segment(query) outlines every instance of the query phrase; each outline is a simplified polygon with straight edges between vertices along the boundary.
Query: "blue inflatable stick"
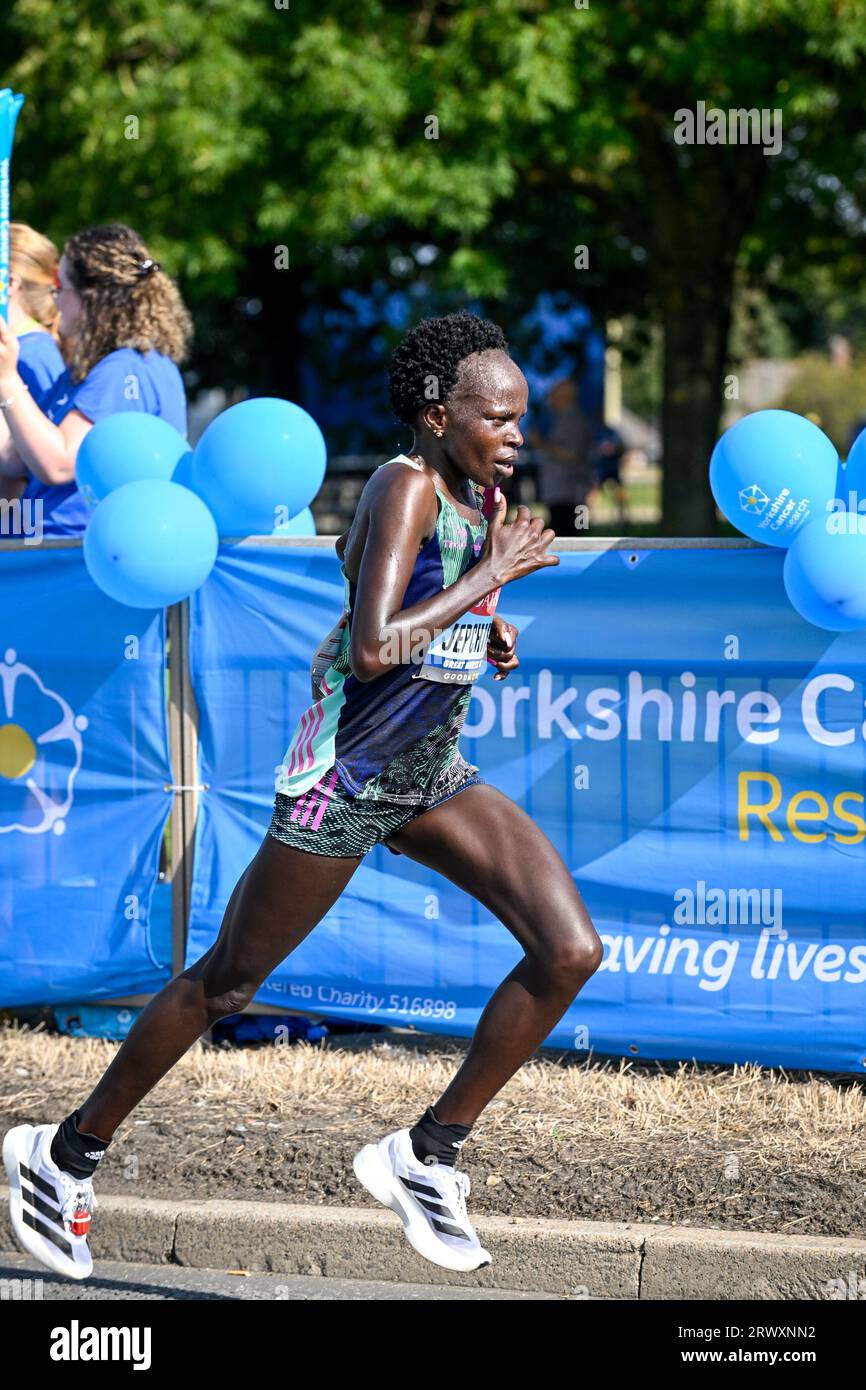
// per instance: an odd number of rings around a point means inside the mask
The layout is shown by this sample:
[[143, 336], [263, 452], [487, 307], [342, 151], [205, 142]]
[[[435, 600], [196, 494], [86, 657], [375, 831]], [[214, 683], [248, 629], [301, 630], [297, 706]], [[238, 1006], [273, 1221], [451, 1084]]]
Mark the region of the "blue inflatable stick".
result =
[[11, 156], [16, 120], [24, 99], [23, 95], [16, 94], [7, 88], [0, 90], [0, 315], [8, 322], [9, 275], [10, 172]]

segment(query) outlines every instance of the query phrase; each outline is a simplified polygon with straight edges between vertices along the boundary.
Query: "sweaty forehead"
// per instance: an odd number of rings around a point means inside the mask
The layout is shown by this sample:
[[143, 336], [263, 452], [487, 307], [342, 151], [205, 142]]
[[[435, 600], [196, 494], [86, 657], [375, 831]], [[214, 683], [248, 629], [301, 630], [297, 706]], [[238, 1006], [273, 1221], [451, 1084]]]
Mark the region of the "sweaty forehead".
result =
[[499, 349], [472, 354], [461, 362], [456, 383], [450, 397], [452, 401], [457, 400], [482, 399], [495, 407], [512, 406], [526, 395], [527, 387], [523, 374], [510, 357]]

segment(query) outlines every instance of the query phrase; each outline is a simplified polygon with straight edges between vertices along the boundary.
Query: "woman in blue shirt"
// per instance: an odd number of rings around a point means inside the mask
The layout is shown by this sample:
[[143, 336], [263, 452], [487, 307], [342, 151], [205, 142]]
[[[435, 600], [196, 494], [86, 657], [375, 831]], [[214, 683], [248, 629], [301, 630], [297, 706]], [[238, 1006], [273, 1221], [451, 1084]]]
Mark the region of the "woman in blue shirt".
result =
[[22, 498], [42, 507], [41, 527], [43, 536], [81, 535], [91, 512], [75, 483], [75, 458], [84, 435], [97, 420], [119, 411], [136, 410], [159, 416], [186, 435], [186, 399], [178, 364], [184, 359], [192, 329], [190, 317], [173, 280], [159, 267], [136, 232], [121, 224], [110, 224], [85, 230], [68, 239], [59, 263], [56, 295], [68, 367], [37, 405], [18, 367], [19, 340], [0, 319], [0, 404], [16, 451], [31, 476]]
[[[53, 242], [26, 224], [9, 223], [10, 265], [8, 319], [10, 329], [17, 336], [19, 348], [18, 373], [37, 403], [66, 369], [57, 340], [59, 333], [59, 314], [53, 295], [57, 274], [58, 252]], [[2, 412], [0, 412], [0, 498], [11, 500], [19, 497], [29, 476], [12, 442]]]

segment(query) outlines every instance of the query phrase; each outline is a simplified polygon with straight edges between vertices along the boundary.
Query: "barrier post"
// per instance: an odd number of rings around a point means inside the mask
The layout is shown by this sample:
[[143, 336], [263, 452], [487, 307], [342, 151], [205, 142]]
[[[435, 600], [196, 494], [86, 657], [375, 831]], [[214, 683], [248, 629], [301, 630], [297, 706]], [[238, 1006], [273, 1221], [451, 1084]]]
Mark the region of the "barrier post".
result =
[[199, 714], [190, 679], [188, 656], [189, 624], [189, 600], [184, 600], [167, 608], [169, 696], [169, 731], [170, 753], [174, 782], [166, 786], [174, 795], [171, 819], [172, 950], [172, 975], [176, 976], [184, 968], [192, 883], [194, 835], [198, 804], [198, 751]]

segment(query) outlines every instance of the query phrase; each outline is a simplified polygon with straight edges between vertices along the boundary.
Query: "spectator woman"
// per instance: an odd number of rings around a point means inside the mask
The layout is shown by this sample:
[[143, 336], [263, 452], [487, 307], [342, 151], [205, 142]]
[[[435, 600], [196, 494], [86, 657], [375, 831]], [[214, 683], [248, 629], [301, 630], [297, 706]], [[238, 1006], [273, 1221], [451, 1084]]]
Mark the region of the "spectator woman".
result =
[[[19, 349], [18, 372], [37, 404], [66, 369], [59, 345], [59, 314], [53, 294], [57, 276], [58, 252], [53, 242], [26, 224], [9, 223], [10, 265], [8, 319], [10, 331], [17, 336]], [[20, 496], [29, 476], [12, 442], [3, 412], [0, 412], [0, 498], [12, 500]]]
[[68, 239], [59, 263], [55, 292], [68, 367], [38, 404], [19, 370], [19, 344], [16, 336], [0, 319], [0, 405], [15, 448], [30, 477], [22, 498], [42, 503], [42, 533], [46, 536], [81, 535], [90, 511], [75, 482], [75, 459], [82, 440], [93, 424], [107, 415], [131, 409], [157, 415], [186, 435], [186, 399], [178, 364], [184, 360], [191, 332], [191, 320], [174, 281], [160, 268], [139, 236], [124, 224], [108, 224], [83, 231]]

